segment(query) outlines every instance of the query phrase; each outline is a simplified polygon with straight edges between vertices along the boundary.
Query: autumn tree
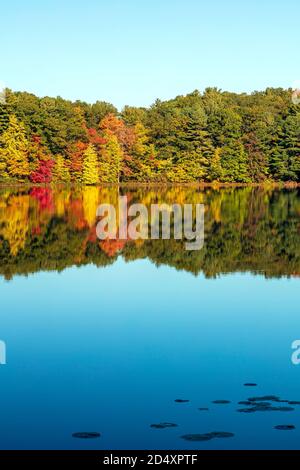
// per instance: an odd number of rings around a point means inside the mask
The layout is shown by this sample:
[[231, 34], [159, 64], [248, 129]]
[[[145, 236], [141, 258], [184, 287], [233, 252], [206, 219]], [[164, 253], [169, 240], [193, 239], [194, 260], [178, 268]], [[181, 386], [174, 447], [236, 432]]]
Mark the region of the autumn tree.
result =
[[70, 144], [68, 148], [69, 164], [70, 176], [72, 183], [82, 183], [83, 177], [83, 163], [84, 153], [89, 145], [83, 142], [79, 141], [78, 142]]
[[110, 183], [119, 183], [122, 169], [122, 165], [124, 157], [122, 149], [117, 137], [110, 131], [106, 130], [103, 135], [105, 142], [102, 147], [100, 158], [100, 165], [99, 174], [101, 182]]
[[65, 160], [63, 156], [61, 155], [57, 155], [55, 161], [52, 174], [53, 174], [53, 182], [60, 183], [58, 182], [66, 183], [70, 183], [70, 174], [69, 169]]
[[99, 181], [98, 157], [93, 145], [90, 144], [83, 154], [83, 178], [82, 180], [84, 185], [93, 185], [98, 183]]
[[38, 164], [38, 166], [35, 171], [31, 172], [30, 178], [31, 182], [38, 184], [47, 184], [51, 183], [52, 179], [52, 172], [54, 164], [54, 159], [53, 161], [51, 158], [41, 159]]
[[11, 115], [9, 119], [9, 124], [7, 130], [0, 136], [0, 165], [1, 177], [4, 178], [10, 177], [22, 181], [29, 176], [29, 164], [28, 157], [29, 143], [26, 136], [24, 124], [17, 119], [15, 115]]

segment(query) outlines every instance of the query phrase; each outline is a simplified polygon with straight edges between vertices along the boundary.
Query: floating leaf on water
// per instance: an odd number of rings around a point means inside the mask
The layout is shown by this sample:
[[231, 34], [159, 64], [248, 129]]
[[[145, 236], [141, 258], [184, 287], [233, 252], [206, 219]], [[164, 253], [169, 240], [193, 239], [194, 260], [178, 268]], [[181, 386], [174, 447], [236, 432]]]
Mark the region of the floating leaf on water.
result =
[[72, 437], [80, 439], [93, 439], [100, 438], [101, 436], [101, 434], [96, 432], [81, 432], [77, 433], [74, 433], [73, 432]]
[[227, 400], [216, 400], [211, 403], [223, 405], [224, 403], [224, 405], [226, 404], [230, 404], [231, 402]]
[[261, 402], [272, 401], [279, 402], [281, 401], [279, 397], [270, 395], [266, 395], [268, 396], [258, 397], [252, 397], [248, 399], [248, 401], [253, 402]]
[[234, 437], [234, 433], [222, 432], [211, 432], [213, 433], [197, 434], [190, 434], [182, 436], [181, 438], [187, 441], [194, 442], [200, 442], [209, 441], [215, 439], [231, 438]]
[[178, 427], [178, 425], [173, 423], [160, 423], [158, 424], [153, 424], [149, 427], [156, 429], [161, 429], [174, 428]]
[[278, 407], [270, 406], [270, 404], [264, 403], [260, 404], [257, 404], [254, 406], [244, 409], [238, 409], [237, 411], [241, 413], [246, 413], [265, 412], [291, 412], [295, 410], [294, 408], [290, 407]]
[[297, 428], [293, 425], [277, 425], [279, 426], [275, 426], [274, 429], [278, 430], [287, 431], [294, 430]]

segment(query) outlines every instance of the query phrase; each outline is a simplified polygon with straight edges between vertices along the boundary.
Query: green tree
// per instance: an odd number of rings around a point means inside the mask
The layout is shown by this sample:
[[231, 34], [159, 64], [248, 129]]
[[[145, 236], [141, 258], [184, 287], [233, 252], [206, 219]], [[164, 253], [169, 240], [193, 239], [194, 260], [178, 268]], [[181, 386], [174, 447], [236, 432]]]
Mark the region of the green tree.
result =
[[247, 155], [243, 146], [239, 141], [232, 141], [222, 148], [221, 159], [221, 163], [223, 171], [222, 179], [224, 182], [239, 183], [247, 183], [251, 182], [249, 175], [248, 164], [247, 159]]
[[213, 156], [210, 161], [210, 165], [209, 170], [208, 172], [210, 181], [214, 182], [215, 181], [222, 181], [223, 179], [224, 174], [222, 166], [221, 159], [222, 152], [221, 148], [217, 148], [215, 151]]

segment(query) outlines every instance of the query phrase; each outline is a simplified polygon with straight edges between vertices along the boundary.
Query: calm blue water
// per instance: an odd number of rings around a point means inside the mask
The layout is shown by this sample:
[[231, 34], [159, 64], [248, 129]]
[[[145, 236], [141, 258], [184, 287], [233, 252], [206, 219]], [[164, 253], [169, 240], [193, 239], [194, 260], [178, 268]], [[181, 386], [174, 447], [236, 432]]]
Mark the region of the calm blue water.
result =
[[[298, 449], [300, 440], [300, 406], [290, 413], [281, 412], [244, 414], [237, 412], [237, 402], [252, 396], [277, 395], [284, 399], [300, 400], [300, 368], [291, 363], [291, 342], [300, 338], [299, 295], [299, 278], [267, 280], [263, 275], [237, 274], [222, 275], [216, 279], [206, 279], [202, 274], [196, 276], [164, 266], [158, 268], [148, 260], [126, 263], [120, 257], [113, 265], [101, 269], [91, 266], [69, 268], [59, 274], [55, 272], [38, 272], [27, 277], [17, 276], [11, 281], [0, 280], [0, 338], [7, 344], [7, 365], [0, 366], [1, 400], [0, 449], [271, 449]], [[180, 436], [193, 433], [205, 433], [215, 431], [235, 433], [235, 438], [195, 443], [185, 442]], [[96, 440], [80, 440], [72, 438], [72, 432], [97, 431], [103, 436]], [[161, 430], [150, 429], [151, 423], [174, 422], [179, 428]], [[272, 428], [281, 424], [294, 424], [298, 428], [290, 433], [277, 431]], [[219, 399], [231, 400], [231, 405], [213, 405], [212, 401]], [[258, 388], [248, 389], [242, 385], [246, 382], [257, 382]], [[189, 399], [190, 403], [182, 405], [174, 403], [176, 398]], [[199, 412], [198, 407], [209, 407], [207, 412]]]

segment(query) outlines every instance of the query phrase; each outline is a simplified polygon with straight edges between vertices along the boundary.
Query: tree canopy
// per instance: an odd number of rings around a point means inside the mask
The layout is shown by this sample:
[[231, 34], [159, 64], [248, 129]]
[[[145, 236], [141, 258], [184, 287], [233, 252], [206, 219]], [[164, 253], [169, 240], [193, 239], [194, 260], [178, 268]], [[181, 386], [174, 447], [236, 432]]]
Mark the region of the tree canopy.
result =
[[266, 181], [300, 182], [300, 105], [292, 102], [292, 90], [270, 89], [250, 94], [240, 94], [225, 92], [212, 87], [202, 93], [198, 91], [166, 101], [157, 100], [149, 109], [126, 106], [120, 113], [112, 104], [99, 101], [91, 105], [80, 101], [72, 102], [59, 98], [39, 98], [30, 93], [7, 90], [5, 103], [0, 103], [0, 181], [30, 181], [35, 183], [64, 182], [96, 184], [103, 182], [173, 182], [184, 183], [195, 182], [258, 183]]

